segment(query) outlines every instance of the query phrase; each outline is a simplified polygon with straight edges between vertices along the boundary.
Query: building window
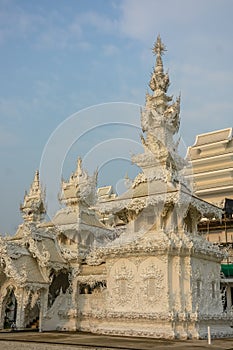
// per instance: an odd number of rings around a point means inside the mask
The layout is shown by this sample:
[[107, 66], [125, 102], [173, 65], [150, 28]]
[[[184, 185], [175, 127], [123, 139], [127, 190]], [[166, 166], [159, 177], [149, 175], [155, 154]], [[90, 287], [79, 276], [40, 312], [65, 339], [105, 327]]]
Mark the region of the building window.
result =
[[79, 288], [79, 294], [91, 294], [91, 289], [90, 285], [89, 285], [85, 283], [80, 283]]

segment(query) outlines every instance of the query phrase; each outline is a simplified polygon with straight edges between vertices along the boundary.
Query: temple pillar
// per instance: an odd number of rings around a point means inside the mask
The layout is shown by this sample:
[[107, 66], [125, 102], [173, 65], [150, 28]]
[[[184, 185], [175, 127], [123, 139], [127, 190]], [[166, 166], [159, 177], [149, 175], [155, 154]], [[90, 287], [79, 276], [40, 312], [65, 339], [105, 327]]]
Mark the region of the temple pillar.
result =
[[4, 329], [5, 320], [6, 312], [6, 305], [8, 296], [11, 291], [13, 287], [11, 286], [6, 286], [5, 289], [3, 285], [0, 291], [0, 325], [0, 329]]
[[227, 309], [230, 310], [232, 306], [232, 299], [231, 292], [231, 288], [228, 284], [226, 293], [227, 303]]
[[79, 328], [78, 309], [78, 301], [80, 290], [80, 288], [78, 280], [78, 276], [80, 273], [80, 266], [78, 265], [73, 267], [71, 278], [71, 290], [72, 296], [71, 294], [72, 306], [73, 310], [75, 310], [74, 316], [75, 318], [74, 322], [75, 328], [75, 330], [78, 330]]
[[45, 315], [47, 311], [48, 303], [48, 288], [44, 288], [40, 290], [40, 304], [39, 321], [39, 332], [42, 332], [43, 330], [43, 320]]
[[15, 294], [17, 302], [17, 306], [16, 321], [16, 325], [17, 329], [23, 329], [25, 326], [24, 322], [25, 320], [25, 305], [24, 301], [25, 297], [25, 290], [22, 288], [20, 288], [15, 291]]
[[4, 328], [4, 320], [3, 305], [3, 301], [1, 298], [0, 303], [0, 330]]

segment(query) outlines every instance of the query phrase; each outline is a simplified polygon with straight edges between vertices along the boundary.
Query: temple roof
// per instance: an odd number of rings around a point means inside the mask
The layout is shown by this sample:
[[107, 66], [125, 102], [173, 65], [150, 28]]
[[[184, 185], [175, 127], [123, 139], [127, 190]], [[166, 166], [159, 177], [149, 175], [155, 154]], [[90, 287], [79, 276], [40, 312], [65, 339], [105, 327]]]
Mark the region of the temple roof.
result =
[[3, 271], [8, 277], [12, 277], [18, 284], [33, 283], [48, 283], [48, 278], [43, 274], [42, 269], [45, 267], [49, 268], [60, 269], [64, 267], [66, 263], [61, 250], [56, 241], [56, 235], [53, 228], [40, 228], [34, 223], [26, 222], [20, 225], [16, 235], [12, 237], [0, 238], [0, 254], [5, 267]]
[[90, 205], [94, 203], [96, 199], [96, 189], [97, 175], [97, 171], [91, 176], [88, 175], [87, 171], [83, 169], [82, 164], [82, 160], [79, 156], [77, 163], [77, 167], [74, 173], [73, 172], [67, 182], [63, 181], [62, 184], [62, 193], [60, 198], [63, 203], [68, 206], [72, 206], [76, 205], [80, 203], [83, 204]]
[[31, 185], [28, 194], [26, 191], [24, 198], [24, 202], [20, 205], [20, 209], [23, 215], [24, 220], [27, 221], [33, 222], [38, 222], [42, 220], [46, 211], [45, 209], [44, 200], [45, 194], [41, 187], [39, 177], [39, 172], [38, 169], [35, 173], [33, 181]]
[[[153, 51], [156, 56], [156, 62], [149, 85], [152, 91], [152, 94], [147, 93], [145, 107], [141, 113], [141, 123], [143, 134], [141, 138], [144, 149], [144, 153], [138, 154], [132, 156], [132, 162], [138, 165], [142, 170], [132, 182], [129, 190], [114, 199], [108, 198], [99, 202], [95, 207], [102, 213], [119, 213], [123, 211], [128, 211], [138, 213], [147, 206], [153, 204], [158, 206], [158, 202], [169, 203], [174, 203], [176, 206], [185, 205], [187, 210], [190, 205], [202, 215], [221, 217], [221, 209], [205, 202], [192, 195], [192, 181], [184, 177], [184, 167], [188, 166], [188, 162], [181, 157], [178, 152], [178, 142], [174, 140], [174, 135], [179, 131], [180, 121], [180, 96], [174, 101], [166, 94], [169, 86], [169, 78], [168, 73], [164, 73], [163, 66], [162, 55], [165, 51], [165, 46], [162, 42], [159, 35], [154, 46]], [[127, 216], [131, 218], [131, 213]]]
[[196, 147], [200, 147], [205, 145], [209, 145], [213, 143], [218, 143], [222, 142], [225, 143], [229, 141], [233, 138], [233, 128], [228, 128], [224, 129], [218, 130], [215, 131], [202, 134], [196, 136], [196, 139], [194, 144], [192, 147], [192, 148]]

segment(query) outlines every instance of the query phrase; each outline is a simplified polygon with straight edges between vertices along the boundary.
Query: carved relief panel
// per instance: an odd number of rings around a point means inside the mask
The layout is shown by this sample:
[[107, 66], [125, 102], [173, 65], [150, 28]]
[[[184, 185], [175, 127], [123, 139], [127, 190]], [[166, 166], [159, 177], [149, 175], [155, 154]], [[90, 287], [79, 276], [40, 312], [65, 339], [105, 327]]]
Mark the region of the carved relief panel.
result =
[[109, 302], [108, 307], [110, 311], [140, 312], [158, 312], [166, 310], [167, 300], [166, 272], [167, 264], [165, 260], [154, 257], [143, 259], [136, 257], [124, 258], [118, 260], [111, 265], [108, 270], [108, 300]]
[[128, 259], [118, 259], [113, 265], [110, 270], [109, 281], [108, 285], [109, 297], [110, 306], [116, 310], [122, 309], [127, 310], [132, 309], [132, 305], [136, 306], [135, 305], [137, 297], [137, 270], [136, 266], [133, 262]]
[[193, 259], [192, 264], [192, 281], [193, 309], [196, 310], [203, 314], [212, 314], [221, 313], [223, 308], [221, 299], [220, 288], [220, 268], [218, 263], [203, 260], [199, 259]]
[[165, 272], [166, 266], [166, 262], [156, 257], [151, 257], [143, 261], [139, 267], [138, 271], [139, 281], [139, 297], [140, 301], [139, 305], [141, 306], [142, 311], [145, 310], [155, 312], [159, 312], [164, 310], [167, 303], [167, 292]]

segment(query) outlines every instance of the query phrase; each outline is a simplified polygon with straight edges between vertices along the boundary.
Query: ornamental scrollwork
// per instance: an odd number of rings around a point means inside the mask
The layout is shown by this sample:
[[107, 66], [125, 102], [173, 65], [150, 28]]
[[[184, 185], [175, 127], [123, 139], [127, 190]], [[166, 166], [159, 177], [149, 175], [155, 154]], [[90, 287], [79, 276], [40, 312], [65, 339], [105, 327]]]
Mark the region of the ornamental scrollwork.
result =
[[69, 249], [62, 246], [60, 246], [60, 251], [64, 259], [69, 261], [70, 260], [77, 260], [79, 255], [78, 252], [79, 251], [73, 251]]
[[26, 282], [27, 275], [26, 271], [26, 267], [24, 264], [23, 267], [19, 272], [8, 253], [7, 243], [5, 239], [1, 237], [0, 238], [0, 262], [4, 269], [4, 273], [9, 277], [16, 281], [18, 284], [22, 284]]
[[160, 301], [164, 290], [164, 275], [162, 271], [152, 262], [147, 266], [145, 267], [141, 270], [140, 276], [142, 283], [140, 289], [142, 293], [144, 302], [148, 304], [152, 304], [156, 303]]
[[139, 212], [145, 208], [145, 200], [135, 199], [134, 199], [128, 204], [127, 209], [136, 213], [136, 214], [141, 213]]
[[139, 173], [134, 180], [132, 186], [132, 188], [136, 188], [139, 184], [144, 183], [148, 180], [147, 179], [144, 173]]
[[97, 284], [95, 283], [106, 281], [106, 276], [104, 275], [95, 275], [81, 276], [82, 275], [78, 276], [77, 280], [79, 283], [86, 284], [90, 285], [90, 287], [93, 287]]
[[38, 262], [41, 267], [46, 267], [48, 264], [50, 257], [50, 253], [46, 250], [44, 246], [43, 247], [43, 252], [42, 252], [39, 250], [35, 240], [32, 238], [28, 238], [27, 242], [28, 244], [28, 249], [31, 254], [32, 252], [32, 256], [37, 259], [38, 259]]
[[5, 260], [6, 259], [8, 254], [7, 253], [7, 247], [6, 242], [3, 237], [0, 237], [0, 261], [1, 265], [4, 264]]
[[125, 261], [124, 261], [120, 263], [120, 266], [116, 266], [113, 272], [114, 285], [112, 288], [116, 305], [124, 306], [129, 303], [132, 302], [132, 297], [134, 293], [134, 287], [135, 289], [134, 281], [135, 277], [133, 271], [131, 267], [127, 265]]
[[17, 269], [11, 262], [11, 260], [12, 259], [9, 258], [5, 259], [5, 267], [4, 271], [6, 275], [14, 280], [19, 284], [23, 284], [26, 282], [27, 276], [26, 265], [23, 265], [23, 267], [20, 272]]

